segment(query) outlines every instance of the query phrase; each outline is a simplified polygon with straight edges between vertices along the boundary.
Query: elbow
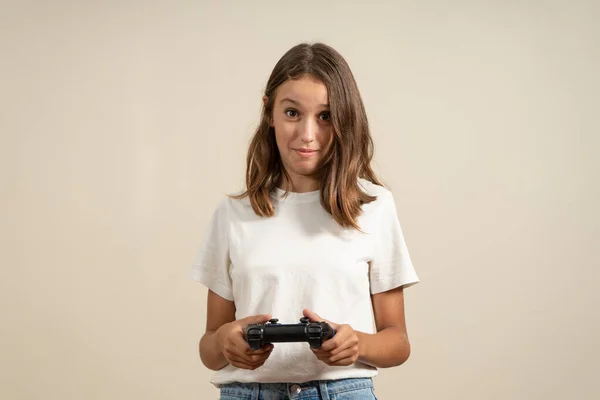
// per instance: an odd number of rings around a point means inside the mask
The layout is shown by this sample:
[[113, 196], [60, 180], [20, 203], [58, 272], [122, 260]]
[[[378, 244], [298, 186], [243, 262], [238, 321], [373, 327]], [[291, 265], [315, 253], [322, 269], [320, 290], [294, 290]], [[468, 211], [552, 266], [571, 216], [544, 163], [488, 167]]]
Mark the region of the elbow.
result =
[[203, 343], [205, 336], [206, 335], [203, 335], [198, 344], [198, 349], [199, 357], [203, 365], [207, 368], [211, 370], [214, 370], [211, 365], [209, 358], [206, 353], [206, 352], [203, 348]]
[[209, 355], [205, 354], [204, 352], [200, 351], [200, 358], [203, 365], [208, 369], [212, 371], [217, 371], [223, 368], [228, 364], [227, 362], [223, 362], [223, 360], [216, 360]]
[[410, 357], [411, 349], [410, 344], [407, 339], [405, 346], [404, 345], [400, 352], [399, 350], [399, 354], [397, 358], [397, 362], [395, 366], [399, 366], [405, 363]]
[[208, 369], [212, 371], [217, 371], [223, 368], [225, 365], [220, 366], [216, 365], [213, 365], [207, 362], [203, 361], [203, 365]]
[[212, 344], [207, 342], [210, 340], [208, 338], [212, 332], [207, 332], [200, 340], [198, 346], [198, 350], [200, 359], [203, 365], [208, 369], [213, 371], [217, 371], [225, 367], [228, 363], [226, 359], [219, 353], [214, 351]]
[[211, 362], [210, 357], [209, 357], [200, 349], [199, 353], [200, 359], [203, 365], [208, 369], [213, 371], [217, 371], [219, 369], [215, 364]]
[[410, 342], [407, 335], [403, 334], [402, 340], [401, 343], [396, 359], [396, 365], [394, 366], [398, 366], [403, 364], [409, 359], [411, 352], [411, 347]]
[[403, 339], [400, 342], [400, 344], [397, 349], [390, 358], [386, 364], [381, 366], [383, 368], [388, 368], [395, 367], [399, 366], [403, 364], [409, 359], [411, 352], [411, 348], [410, 343], [406, 335], [403, 335]]

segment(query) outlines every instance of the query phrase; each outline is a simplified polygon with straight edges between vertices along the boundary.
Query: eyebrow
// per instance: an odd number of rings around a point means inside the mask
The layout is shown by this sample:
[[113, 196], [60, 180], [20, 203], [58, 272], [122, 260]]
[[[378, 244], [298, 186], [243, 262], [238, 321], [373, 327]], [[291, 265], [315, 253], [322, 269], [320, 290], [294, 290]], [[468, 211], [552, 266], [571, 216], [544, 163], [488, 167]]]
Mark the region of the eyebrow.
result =
[[[286, 102], [287, 101], [292, 103], [298, 106], [300, 106], [300, 103], [290, 98], [286, 97], [281, 100], [280, 103]], [[325, 108], [329, 108], [329, 104], [319, 104], [319, 107]]]

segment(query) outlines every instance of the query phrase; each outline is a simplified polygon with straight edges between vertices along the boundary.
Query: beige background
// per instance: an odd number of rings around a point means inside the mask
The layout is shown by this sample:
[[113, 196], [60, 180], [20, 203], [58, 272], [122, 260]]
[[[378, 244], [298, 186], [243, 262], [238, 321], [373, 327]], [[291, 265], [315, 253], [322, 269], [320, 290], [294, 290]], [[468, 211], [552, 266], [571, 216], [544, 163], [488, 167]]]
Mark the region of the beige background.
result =
[[382, 371], [375, 381], [380, 399], [598, 399], [599, 326], [599, 162], [595, 156], [599, 148], [600, 34], [598, 1], [502, 1], [300, 2], [239, 2], [163, 1], [3, 2], [0, 13], [0, 176], [1, 180], [0, 359], [0, 399], [209, 399], [218, 396], [197, 354], [197, 342], [204, 329], [206, 289], [188, 278], [190, 265], [204, 233], [210, 213], [223, 194], [242, 188], [246, 145], [259, 116], [261, 92], [270, 71], [283, 52], [300, 41], [324, 41], [336, 47], [349, 61], [364, 97], [376, 145], [376, 167], [395, 194], [402, 225], [422, 282], [406, 292], [408, 328], [414, 351], [404, 366]]

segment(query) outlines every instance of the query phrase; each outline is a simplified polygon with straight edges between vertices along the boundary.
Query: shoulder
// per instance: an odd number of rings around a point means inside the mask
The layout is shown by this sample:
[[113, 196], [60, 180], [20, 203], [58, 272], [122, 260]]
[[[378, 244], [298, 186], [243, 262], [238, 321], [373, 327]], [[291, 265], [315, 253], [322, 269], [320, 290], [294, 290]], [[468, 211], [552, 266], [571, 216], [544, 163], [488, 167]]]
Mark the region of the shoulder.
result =
[[359, 178], [359, 187], [367, 194], [376, 198], [374, 201], [362, 205], [362, 209], [361, 222], [366, 230], [374, 229], [386, 220], [393, 220], [396, 216], [396, 209], [394, 196], [391, 190], [383, 186], [376, 184], [365, 179]]
[[230, 193], [223, 193], [220, 198], [218, 198], [213, 212], [222, 220], [227, 219], [227, 220], [244, 218], [245, 217], [254, 214], [250, 201], [248, 197], [238, 198], [234, 196], [240, 196], [241, 192], [234, 192]]
[[383, 186], [374, 183], [370, 181], [360, 177], [358, 181], [360, 189], [368, 195], [376, 197], [376, 200], [372, 204], [379, 204], [391, 201], [393, 202], [393, 195], [391, 191], [387, 188]]

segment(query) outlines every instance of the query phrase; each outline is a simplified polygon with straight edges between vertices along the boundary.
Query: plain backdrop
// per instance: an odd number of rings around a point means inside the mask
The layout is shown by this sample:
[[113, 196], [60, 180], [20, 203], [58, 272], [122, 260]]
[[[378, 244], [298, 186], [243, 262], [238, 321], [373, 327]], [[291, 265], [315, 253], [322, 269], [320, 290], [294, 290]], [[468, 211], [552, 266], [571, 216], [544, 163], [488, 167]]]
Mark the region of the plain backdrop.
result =
[[218, 397], [198, 356], [197, 343], [204, 330], [206, 289], [189, 278], [189, 270], [215, 204], [226, 194], [242, 189], [246, 147], [259, 118], [262, 92], [272, 68], [285, 51], [297, 43], [323, 41], [340, 51], [352, 68], [365, 102], [375, 142], [375, 168], [395, 195], [399, 216], [421, 283], [406, 290], [406, 316], [413, 354], [405, 365], [381, 371], [375, 381], [378, 397], [387, 400], [598, 399], [600, 245], [599, 178], [600, 7], [597, 1], [163, 1], [60, 1], [3, 1], [0, 10], [0, 223], [0, 398], [8, 400], [121, 399], [210, 399]]

